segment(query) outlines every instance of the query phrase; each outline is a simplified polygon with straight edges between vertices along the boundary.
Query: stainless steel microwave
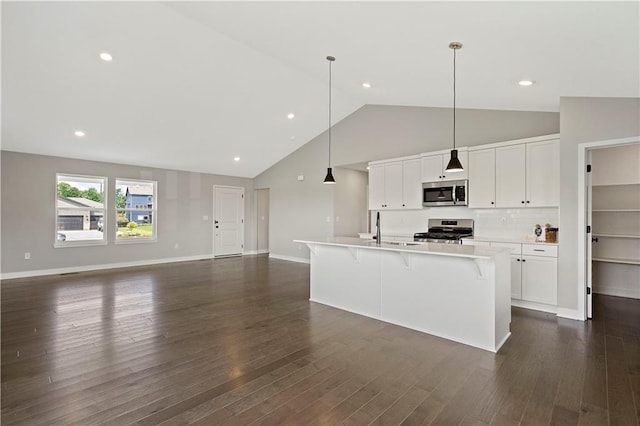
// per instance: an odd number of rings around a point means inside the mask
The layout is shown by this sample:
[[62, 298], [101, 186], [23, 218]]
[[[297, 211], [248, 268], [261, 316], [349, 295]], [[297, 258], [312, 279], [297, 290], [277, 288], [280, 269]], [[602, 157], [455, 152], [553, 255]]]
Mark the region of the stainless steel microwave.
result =
[[448, 206], [464, 206], [468, 205], [468, 194], [467, 190], [468, 186], [468, 180], [455, 180], [453, 181], [448, 181], [426, 182], [422, 184], [422, 205], [425, 207]]

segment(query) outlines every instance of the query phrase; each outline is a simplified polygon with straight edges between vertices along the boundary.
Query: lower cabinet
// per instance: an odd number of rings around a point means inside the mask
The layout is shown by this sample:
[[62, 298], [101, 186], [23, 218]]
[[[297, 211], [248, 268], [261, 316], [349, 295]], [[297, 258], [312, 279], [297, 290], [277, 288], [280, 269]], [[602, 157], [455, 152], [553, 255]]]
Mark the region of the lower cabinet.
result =
[[557, 305], [557, 266], [558, 246], [550, 245], [522, 244], [522, 300], [553, 305]]
[[511, 250], [511, 295], [512, 299], [557, 306], [557, 266], [558, 246], [542, 244], [529, 244], [494, 242], [476, 241], [467, 241], [463, 240], [463, 244], [478, 245], [489, 245], [493, 247], [507, 248]]

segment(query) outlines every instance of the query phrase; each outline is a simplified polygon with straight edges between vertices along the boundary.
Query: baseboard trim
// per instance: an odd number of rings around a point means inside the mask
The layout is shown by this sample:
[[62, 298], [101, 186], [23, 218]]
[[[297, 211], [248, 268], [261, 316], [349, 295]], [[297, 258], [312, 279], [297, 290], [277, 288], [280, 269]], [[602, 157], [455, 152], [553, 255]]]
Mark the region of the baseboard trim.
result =
[[580, 317], [579, 315], [579, 311], [576, 309], [572, 309], [568, 308], [558, 307], [557, 310], [557, 316], [563, 318], [575, 320], [584, 321], [585, 319]]
[[594, 289], [594, 294], [598, 294], [619, 297], [631, 298], [636, 299], [640, 299], [640, 291], [638, 290], [629, 289], [612, 287], [602, 288]]
[[520, 300], [515, 299], [511, 299], [511, 305], [517, 307], [545, 312], [555, 314], [557, 314], [557, 307], [552, 305], [541, 304], [539, 303]]
[[271, 253], [269, 253], [269, 258], [273, 258], [274, 259], [290, 261], [300, 263], [310, 264], [310, 260], [308, 259], [296, 257], [280, 255]]
[[4, 280], [9, 279], [24, 278], [51, 275], [55, 275], [71, 273], [96, 271], [110, 269], [154, 265], [168, 263], [191, 261], [214, 259], [212, 254], [206, 254], [204, 255], [190, 256], [147, 260], [115, 263], [96, 265], [90, 265], [77, 267], [56, 268], [52, 269], [34, 270], [0, 274], [0, 279]]

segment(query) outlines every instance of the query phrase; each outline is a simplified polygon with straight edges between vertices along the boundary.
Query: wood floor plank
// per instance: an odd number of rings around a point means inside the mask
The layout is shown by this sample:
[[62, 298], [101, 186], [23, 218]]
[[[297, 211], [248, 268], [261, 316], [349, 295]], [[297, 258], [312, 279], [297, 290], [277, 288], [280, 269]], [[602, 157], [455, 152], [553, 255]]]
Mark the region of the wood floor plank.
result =
[[309, 302], [309, 266], [260, 256], [230, 258], [1, 281], [0, 285], [1, 377], [1, 419], [3, 425], [152, 425], [297, 425], [440, 424], [476, 425], [499, 424], [578, 424], [591, 425], [638, 424], [640, 415], [640, 301], [599, 295], [594, 296], [594, 320], [583, 322], [560, 319], [551, 314], [512, 308], [511, 339], [495, 354], [325, 306]]

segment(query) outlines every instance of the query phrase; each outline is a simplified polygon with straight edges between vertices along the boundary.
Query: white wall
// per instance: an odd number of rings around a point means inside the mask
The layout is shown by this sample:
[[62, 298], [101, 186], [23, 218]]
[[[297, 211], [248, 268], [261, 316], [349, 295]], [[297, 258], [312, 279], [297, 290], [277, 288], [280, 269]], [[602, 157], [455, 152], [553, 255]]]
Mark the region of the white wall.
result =
[[[90, 268], [102, 265], [136, 262], [142, 263], [167, 259], [207, 257], [212, 255], [213, 245], [213, 185], [221, 185], [245, 187], [245, 194], [253, 194], [253, 180], [249, 179], [163, 169], [159, 169], [2, 151], [1, 166], [1, 217], [2, 239], [1, 273], [6, 277], [29, 271], [45, 271], [68, 268]], [[108, 194], [115, 194], [115, 178], [157, 180], [157, 243], [114, 244], [115, 232], [108, 234], [108, 245], [98, 246], [54, 248], [55, 223], [56, 173], [98, 176], [106, 176], [108, 180]], [[255, 250], [255, 218], [254, 197], [245, 196], [245, 252]], [[107, 211], [107, 227], [111, 230], [115, 229], [115, 201], [113, 196], [108, 198]], [[24, 260], [24, 252], [31, 252], [31, 260]], [[208, 216], [208, 220], [203, 220], [203, 216]]]

